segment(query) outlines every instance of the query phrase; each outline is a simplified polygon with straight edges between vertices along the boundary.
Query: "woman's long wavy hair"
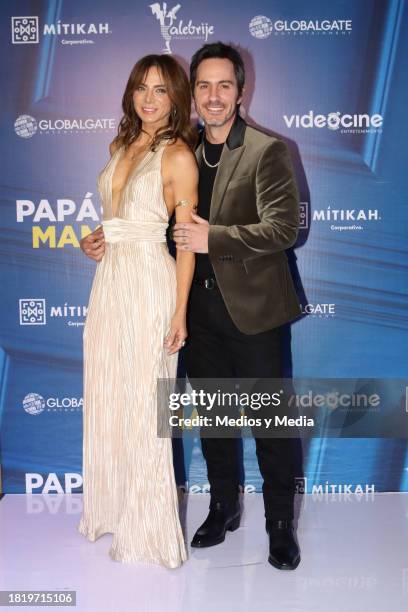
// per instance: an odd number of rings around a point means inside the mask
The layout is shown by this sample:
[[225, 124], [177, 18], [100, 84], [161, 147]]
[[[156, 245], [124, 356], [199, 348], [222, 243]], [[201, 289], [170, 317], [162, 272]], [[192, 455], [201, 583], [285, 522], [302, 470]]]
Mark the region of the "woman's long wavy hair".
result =
[[188, 78], [183, 68], [175, 59], [168, 55], [156, 55], [152, 54], [143, 57], [136, 63], [130, 74], [122, 100], [123, 116], [118, 127], [118, 133], [113, 143], [127, 147], [138, 138], [142, 131], [142, 122], [135, 110], [133, 100], [133, 95], [137, 87], [144, 82], [148, 70], [152, 67], [156, 67], [160, 73], [162, 77], [172, 104], [168, 125], [161, 128], [157, 131], [150, 146], [151, 150], [155, 151], [162, 140], [171, 140], [182, 139], [192, 150], [197, 142], [197, 132], [190, 123], [191, 103], [191, 92]]

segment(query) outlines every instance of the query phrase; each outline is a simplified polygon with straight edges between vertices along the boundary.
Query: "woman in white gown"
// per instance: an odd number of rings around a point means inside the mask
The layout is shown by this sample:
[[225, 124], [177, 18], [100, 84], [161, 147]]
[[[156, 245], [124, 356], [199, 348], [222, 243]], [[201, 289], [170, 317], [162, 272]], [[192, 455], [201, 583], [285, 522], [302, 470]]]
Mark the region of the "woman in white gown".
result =
[[170, 216], [176, 211], [176, 221], [190, 221], [197, 201], [198, 169], [192, 149], [195, 142], [195, 133], [190, 124], [191, 97], [187, 76], [177, 61], [167, 55], [149, 55], [137, 62], [130, 75], [122, 101], [124, 115], [116, 138], [110, 146], [111, 158], [100, 174], [98, 184], [103, 206], [103, 227], [93, 233], [98, 237], [104, 235], [104, 245], [96, 251], [98, 262], [91, 292], [84, 334], [84, 365], [83, 512], [77, 529], [91, 541], [108, 532], [114, 534], [109, 556], [118, 561], [154, 563], [175, 569], [186, 559], [186, 550], [178, 513], [177, 493], [173, 467], [171, 438], [157, 438], [157, 378], [176, 378], [178, 352], [186, 338], [186, 308], [194, 267], [194, 254], [178, 249], [176, 262], [167, 250], [166, 233]]

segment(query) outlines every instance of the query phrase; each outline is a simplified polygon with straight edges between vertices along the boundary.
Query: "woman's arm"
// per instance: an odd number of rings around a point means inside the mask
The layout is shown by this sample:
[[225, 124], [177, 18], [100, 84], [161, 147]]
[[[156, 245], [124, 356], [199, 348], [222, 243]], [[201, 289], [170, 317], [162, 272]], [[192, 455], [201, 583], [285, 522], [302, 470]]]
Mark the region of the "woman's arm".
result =
[[[170, 217], [175, 210], [176, 222], [191, 222], [191, 212], [195, 212], [197, 204], [198, 192], [198, 169], [195, 157], [191, 151], [184, 143], [168, 146], [163, 157], [163, 169], [164, 195]], [[176, 263], [177, 292], [175, 313], [172, 318], [171, 327], [165, 343], [169, 354], [178, 352], [187, 336], [186, 319], [187, 304], [193, 276], [195, 263], [195, 255], [191, 252], [177, 250]]]

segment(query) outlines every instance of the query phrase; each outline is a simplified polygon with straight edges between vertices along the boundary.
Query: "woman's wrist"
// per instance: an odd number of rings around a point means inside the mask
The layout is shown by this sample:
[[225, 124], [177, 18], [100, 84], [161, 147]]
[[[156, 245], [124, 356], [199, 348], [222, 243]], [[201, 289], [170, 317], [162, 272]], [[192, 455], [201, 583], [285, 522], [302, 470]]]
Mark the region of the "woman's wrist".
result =
[[187, 310], [187, 306], [186, 305], [182, 305], [180, 306], [176, 306], [173, 316], [178, 317], [186, 317]]

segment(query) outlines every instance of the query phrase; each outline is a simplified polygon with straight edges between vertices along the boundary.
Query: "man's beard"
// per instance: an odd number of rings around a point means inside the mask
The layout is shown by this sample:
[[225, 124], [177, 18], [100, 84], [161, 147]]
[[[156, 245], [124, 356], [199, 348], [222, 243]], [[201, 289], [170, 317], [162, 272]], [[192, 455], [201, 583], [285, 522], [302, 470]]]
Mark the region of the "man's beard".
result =
[[227, 123], [235, 113], [237, 109], [232, 109], [230, 113], [229, 113], [223, 118], [218, 118], [220, 119], [215, 118], [208, 120], [207, 120], [203, 118], [205, 125], [207, 125], [211, 127], [221, 127]]

